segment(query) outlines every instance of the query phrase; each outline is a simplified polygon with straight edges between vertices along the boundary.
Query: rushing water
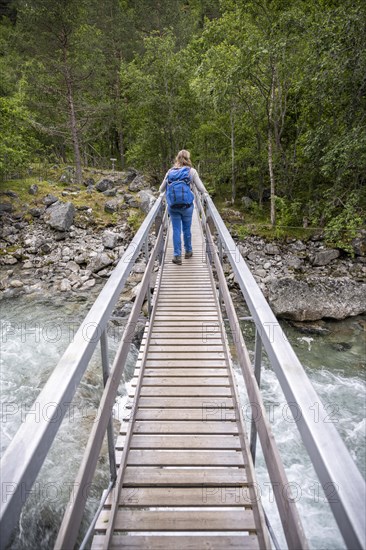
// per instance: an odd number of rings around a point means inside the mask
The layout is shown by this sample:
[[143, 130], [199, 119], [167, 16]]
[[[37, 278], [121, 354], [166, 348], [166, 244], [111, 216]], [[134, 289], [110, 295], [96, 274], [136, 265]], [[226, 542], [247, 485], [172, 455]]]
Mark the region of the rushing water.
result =
[[[283, 332], [292, 345], [326, 410], [327, 417], [318, 421], [330, 422], [335, 425], [363, 476], [366, 477], [366, 447], [365, 443], [366, 427], [366, 389], [365, 320], [361, 318], [351, 318], [341, 322], [326, 322], [325, 333], [316, 335], [303, 335], [287, 324], [282, 322]], [[290, 487], [297, 504], [306, 535], [312, 548], [327, 550], [345, 549], [345, 546], [319, 481], [304, 446], [275, 374], [264, 357], [262, 370], [261, 383], [263, 400], [280, 453], [284, 463]], [[281, 548], [287, 548], [260, 446], [258, 443], [256, 466], [258, 484], [264, 506], [278, 539]], [[243, 380], [239, 373], [237, 380], [249, 432], [251, 416]], [[254, 329], [252, 323], [243, 323], [242, 327], [249, 350], [254, 350]], [[320, 414], [316, 402], [313, 409], [314, 416]], [[234, 365], [237, 373], [240, 369]]]
[[[53, 404], [43, 410], [33, 409], [32, 405], [73, 336], [93, 301], [92, 295], [89, 300], [73, 302], [42, 300], [35, 302], [28, 297], [2, 302], [1, 343], [0, 369], [1, 377], [1, 454], [3, 454], [27, 413], [42, 416], [47, 419], [53, 410]], [[103, 387], [99, 345], [93, 356], [62, 424], [21, 515], [19, 528], [11, 545], [11, 549], [24, 550], [48, 549], [52, 547], [67, 503], [72, 493], [74, 480], [94, 421]], [[102, 492], [109, 484], [109, 471], [106, 445], [104, 444], [98, 463], [96, 473], [90, 489], [81, 531], [85, 532], [99, 504]], [[112, 362], [121, 334], [121, 328], [112, 324], [108, 329], [110, 360]], [[138, 352], [132, 343], [126, 367], [127, 378], [131, 377]], [[118, 391], [121, 396], [126, 393], [125, 386], [122, 382]]]
[[[4, 452], [27, 412], [31, 412], [32, 405], [90, 306], [92, 300], [68, 303], [45, 300], [36, 302], [28, 297], [1, 302], [2, 321], [0, 370], [1, 376], [2, 420], [1, 425], [1, 453]], [[305, 368], [314, 386], [362, 473], [365, 475], [365, 407], [366, 398], [364, 321], [359, 318], [337, 323], [327, 323], [328, 333], [306, 336], [284, 325], [284, 330]], [[67, 414], [21, 516], [20, 526], [10, 547], [19, 550], [48, 549], [53, 545], [95, 414], [102, 390], [102, 381], [98, 347], [73, 401], [72, 414]], [[290, 482], [296, 485], [297, 504], [312, 548], [328, 550], [345, 548], [294, 423], [283, 412], [284, 399], [276, 377], [263, 358], [262, 388], [266, 409], [271, 412], [271, 424], [278, 443]], [[286, 548], [262, 456], [259, 448], [256, 467], [263, 502], [280, 542], [281, 548]], [[102, 490], [108, 485], [109, 474], [105, 448], [99, 460], [83, 521], [84, 532], [98, 505]], [[111, 361], [117, 348], [120, 329], [114, 326], [109, 339]], [[243, 329], [249, 349], [253, 349], [253, 325], [244, 322]], [[133, 347], [127, 366], [127, 380], [132, 376], [137, 350]], [[242, 379], [238, 376], [239, 389], [244, 405], [247, 401]], [[126, 393], [125, 384], [120, 385], [120, 397]]]

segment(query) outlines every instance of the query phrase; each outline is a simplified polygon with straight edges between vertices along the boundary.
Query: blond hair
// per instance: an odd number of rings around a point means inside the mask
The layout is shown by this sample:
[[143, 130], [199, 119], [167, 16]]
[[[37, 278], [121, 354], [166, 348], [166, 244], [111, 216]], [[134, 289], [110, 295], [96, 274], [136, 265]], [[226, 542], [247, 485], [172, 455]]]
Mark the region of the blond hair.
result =
[[192, 163], [190, 157], [190, 152], [186, 150], [182, 150], [180, 151], [179, 151], [176, 157], [174, 166], [177, 167], [187, 166], [192, 167]]

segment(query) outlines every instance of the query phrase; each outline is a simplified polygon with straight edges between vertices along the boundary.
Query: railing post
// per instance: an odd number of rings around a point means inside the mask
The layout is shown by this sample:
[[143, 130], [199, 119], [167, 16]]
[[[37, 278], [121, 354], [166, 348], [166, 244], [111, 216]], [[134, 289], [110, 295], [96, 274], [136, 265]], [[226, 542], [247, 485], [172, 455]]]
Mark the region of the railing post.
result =
[[[260, 386], [261, 372], [262, 350], [262, 341], [259, 333], [256, 327], [255, 340], [254, 363], [254, 374], [259, 388]], [[257, 434], [257, 430], [255, 420], [252, 415], [251, 425], [250, 440], [250, 449], [252, 457], [253, 463], [255, 465], [256, 452]]]
[[[114, 440], [113, 419], [112, 412], [108, 425], [107, 429], [108, 451], [109, 457], [110, 475], [110, 479], [114, 482], [117, 476], [117, 471], [116, 462]], [[103, 376], [103, 383], [105, 388], [108, 379], [110, 370], [108, 354], [108, 343], [106, 330], [104, 330], [101, 335], [100, 341], [101, 349], [101, 353]]]
[[[218, 238], [218, 248], [220, 265], [222, 266], [223, 262], [223, 250], [222, 241], [219, 235]], [[220, 284], [219, 287], [219, 301], [220, 307], [222, 307], [223, 301], [221, 286]]]
[[[151, 302], [150, 280], [150, 276], [149, 278], [149, 282], [148, 284], [146, 296], [148, 304], [148, 318], [150, 318], [151, 311], [152, 307]], [[146, 236], [145, 245], [145, 261], [146, 265], [148, 264], [149, 260], [148, 235]]]

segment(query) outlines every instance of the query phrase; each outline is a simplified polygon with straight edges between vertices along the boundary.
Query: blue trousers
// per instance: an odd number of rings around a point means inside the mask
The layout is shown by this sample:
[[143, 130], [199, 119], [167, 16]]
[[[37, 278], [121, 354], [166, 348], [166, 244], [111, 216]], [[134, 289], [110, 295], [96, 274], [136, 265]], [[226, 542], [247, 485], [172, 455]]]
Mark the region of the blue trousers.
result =
[[174, 256], [181, 256], [181, 231], [183, 231], [184, 247], [186, 252], [192, 252], [191, 234], [191, 230], [192, 218], [194, 206], [193, 207], [193, 203], [189, 208], [181, 209], [173, 209], [169, 207], [169, 214], [171, 218], [173, 230], [173, 240]]

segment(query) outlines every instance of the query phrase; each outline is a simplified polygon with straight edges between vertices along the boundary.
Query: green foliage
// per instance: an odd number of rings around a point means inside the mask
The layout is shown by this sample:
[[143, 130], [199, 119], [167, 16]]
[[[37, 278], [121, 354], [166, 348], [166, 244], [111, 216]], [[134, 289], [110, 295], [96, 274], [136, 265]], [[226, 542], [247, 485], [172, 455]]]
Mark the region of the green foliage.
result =
[[[247, 214], [268, 224], [269, 168], [271, 163], [275, 186], [278, 234], [291, 226], [302, 226], [305, 216], [310, 226], [326, 227], [331, 240], [337, 243], [345, 240], [341, 228], [350, 226], [352, 207], [359, 217], [366, 204], [362, 194], [366, 181], [366, 3], [362, 0], [326, 1], [282, 0], [237, 2], [233, 0], [163, 0], [159, 2], [128, 0], [62, 0], [18, 0], [18, 18], [10, 23], [4, 18], [0, 23], [0, 103], [1, 115], [0, 168], [2, 172], [27, 166], [35, 156], [47, 158], [50, 150], [62, 163], [74, 158], [76, 134], [83, 164], [110, 166], [110, 157], [117, 158], [117, 166], [131, 165], [161, 179], [180, 148], [188, 148], [204, 182], [217, 199], [229, 198], [235, 186], [237, 203], [244, 194], [253, 198], [262, 211], [246, 210]], [[359, 206], [350, 204], [344, 197], [360, 196]], [[71, 102], [74, 106], [75, 132], [71, 131]]]
[[11, 97], [0, 97], [0, 176], [10, 175], [14, 172], [28, 166], [34, 157], [40, 150], [40, 144], [35, 137], [30, 121], [30, 114], [22, 103], [22, 94], [18, 93]]
[[327, 244], [343, 250], [347, 252], [352, 256], [354, 255], [354, 251], [351, 242], [357, 235], [358, 231], [362, 226], [363, 220], [360, 214], [359, 201], [359, 196], [355, 193], [351, 193], [348, 198], [343, 208], [340, 213], [329, 220], [325, 227], [325, 238]]
[[142, 212], [137, 210], [135, 211], [130, 211], [127, 221], [130, 226], [135, 233], [139, 228], [144, 218], [144, 216]]

